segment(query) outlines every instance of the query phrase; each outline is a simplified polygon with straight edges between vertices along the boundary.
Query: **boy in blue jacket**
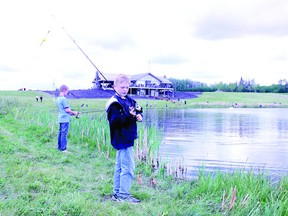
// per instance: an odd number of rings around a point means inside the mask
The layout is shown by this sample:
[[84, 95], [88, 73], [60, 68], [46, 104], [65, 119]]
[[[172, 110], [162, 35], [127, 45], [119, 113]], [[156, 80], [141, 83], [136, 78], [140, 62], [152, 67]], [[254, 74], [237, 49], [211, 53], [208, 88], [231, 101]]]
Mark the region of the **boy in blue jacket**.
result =
[[109, 100], [106, 104], [106, 109], [109, 122], [111, 143], [113, 147], [117, 150], [116, 157], [116, 162], [114, 174], [114, 192], [112, 199], [119, 202], [139, 203], [140, 201], [132, 196], [129, 192], [134, 178], [135, 163], [134, 160], [134, 140], [137, 139], [137, 126], [136, 122], [141, 122], [143, 118], [142, 113], [142, 108], [138, 105], [134, 99], [127, 95], [129, 88], [130, 84], [130, 80], [128, 76], [123, 74], [118, 74], [114, 81], [114, 87], [115, 93]]

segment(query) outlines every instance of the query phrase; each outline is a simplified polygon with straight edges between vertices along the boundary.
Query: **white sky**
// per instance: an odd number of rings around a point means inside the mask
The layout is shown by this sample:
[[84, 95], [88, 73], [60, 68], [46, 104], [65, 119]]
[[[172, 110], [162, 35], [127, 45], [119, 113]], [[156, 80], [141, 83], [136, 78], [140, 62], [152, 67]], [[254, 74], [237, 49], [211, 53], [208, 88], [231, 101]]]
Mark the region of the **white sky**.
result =
[[[66, 84], [72, 89], [87, 89], [91, 87], [96, 70], [88, 60], [68, 36], [67, 32], [72, 37], [102, 73], [117, 73], [136, 74], [150, 72], [155, 75], [203, 82], [210, 84], [222, 82], [227, 83], [239, 81], [241, 76], [245, 79], [254, 79], [256, 83], [263, 85], [277, 84], [280, 79], [288, 79], [288, 0], [282, 0], [144, 0], [77, 0], [10, 0], [0, 2], [0, 24], [1, 29], [0, 42], [0, 90], [13, 90], [21, 88], [47, 90], [53, 89], [61, 84]], [[45, 37], [46, 41], [40, 46], [41, 42]]]

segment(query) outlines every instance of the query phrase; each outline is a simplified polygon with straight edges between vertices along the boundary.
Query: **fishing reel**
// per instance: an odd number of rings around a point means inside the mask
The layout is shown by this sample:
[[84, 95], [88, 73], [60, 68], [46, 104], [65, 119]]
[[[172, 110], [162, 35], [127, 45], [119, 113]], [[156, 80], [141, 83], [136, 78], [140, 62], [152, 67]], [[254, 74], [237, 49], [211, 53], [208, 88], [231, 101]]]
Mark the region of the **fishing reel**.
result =
[[137, 103], [135, 103], [135, 108], [138, 112], [142, 113], [143, 112], [143, 108]]
[[135, 116], [136, 114], [136, 112], [141, 113], [143, 112], [143, 108], [137, 103], [135, 103], [135, 106], [130, 106], [129, 109], [131, 115]]

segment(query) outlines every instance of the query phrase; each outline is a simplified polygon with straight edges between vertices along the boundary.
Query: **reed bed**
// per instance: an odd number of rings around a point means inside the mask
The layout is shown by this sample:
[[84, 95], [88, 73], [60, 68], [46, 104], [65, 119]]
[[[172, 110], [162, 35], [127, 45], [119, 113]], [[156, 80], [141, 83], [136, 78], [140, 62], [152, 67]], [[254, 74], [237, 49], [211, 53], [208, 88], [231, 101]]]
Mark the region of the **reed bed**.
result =
[[[97, 108], [92, 100], [89, 101], [90, 106], [87, 105], [89, 109], [85, 109], [87, 102], [70, 100], [70, 106], [76, 108], [80, 113], [80, 117], [79, 119], [72, 117], [68, 135], [68, 149], [70, 144], [82, 148], [86, 148], [97, 153], [103, 155], [107, 158], [114, 158], [116, 153], [110, 143], [110, 132], [105, 110], [100, 105], [104, 106], [104, 99]], [[55, 108], [51, 110], [51, 105], [47, 107], [39, 102], [35, 104], [24, 105], [16, 98], [2, 99], [1, 105], [2, 103], [6, 107], [1, 108], [1, 112], [5, 113], [5, 110], [10, 110], [10, 113], [16, 121], [22, 122], [30, 130], [40, 131], [43, 135], [38, 141], [43, 142], [56, 141], [59, 127], [57, 120], [58, 114]], [[136, 152], [136, 158], [139, 163], [143, 163], [147, 165], [146, 169], [149, 174], [156, 168], [155, 162], [160, 160], [156, 159], [157, 155], [157, 150], [160, 144], [159, 137], [159, 130], [153, 126], [149, 126], [141, 124], [138, 124], [139, 132], [139, 136], [136, 142], [135, 148]], [[90, 109], [94, 105], [91, 112], [84, 112]], [[82, 110], [76, 107], [80, 107], [83, 106]]]

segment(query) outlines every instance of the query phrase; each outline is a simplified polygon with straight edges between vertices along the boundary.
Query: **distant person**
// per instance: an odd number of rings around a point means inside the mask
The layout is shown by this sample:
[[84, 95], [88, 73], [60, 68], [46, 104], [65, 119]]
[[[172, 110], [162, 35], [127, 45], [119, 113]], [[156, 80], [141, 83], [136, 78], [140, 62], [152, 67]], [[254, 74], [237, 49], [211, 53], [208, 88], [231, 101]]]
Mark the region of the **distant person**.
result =
[[44, 97], [40, 96], [40, 102], [42, 102], [43, 98]]
[[69, 90], [69, 88], [65, 85], [61, 85], [60, 88], [60, 93], [56, 100], [56, 104], [59, 112], [58, 119], [59, 124], [58, 141], [58, 150], [69, 153], [66, 149], [67, 149], [67, 137], [69, 129], [69, 126], [71, 119], [70, 115], [71, 116], [77, 116], [79, 112], [73, 111], [69, 108], [68, 100], [65, 96], [68, 94]]
[[114, 86], [115, 94], [107, 101], [106, 106], [107, 115], [109, 123], [111, 143], [113, 147], [117, 150], [116, 157], [116, 162], [114, 174], [114, 193], [112, 196], [112, 200], [120, 202], [125, 202], [137, 204], [141, 201], [133, 197], [129, 192], [133, 182], [134, 178], [135, 165], [134, 158], [134, 140], [137, 139], [137, 126], [136, 122], [141, 122], [143, 117], [142, 116], [142, 108], [138, 105], [134, 99], [127, 95], [129, 89], [130, 81], [127, 75], [120, 74], [115, 77]]
[[39, 97], [38, 96], [35, 97], [36, 101], [37, 103], [39, 99]]

